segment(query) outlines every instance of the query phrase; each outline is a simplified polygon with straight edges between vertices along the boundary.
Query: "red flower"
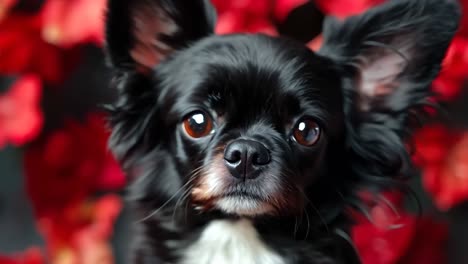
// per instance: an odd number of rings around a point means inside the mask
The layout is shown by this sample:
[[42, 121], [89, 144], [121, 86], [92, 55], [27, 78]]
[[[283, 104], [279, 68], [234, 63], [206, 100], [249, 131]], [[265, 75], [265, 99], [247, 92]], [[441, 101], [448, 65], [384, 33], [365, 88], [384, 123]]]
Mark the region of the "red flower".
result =
[[[103, 119], [98, 116], [90, 116], [84, 125], [73, 121], [68, 121], [63, 129], [54, 132], [44, 140], [28, 148], [25, 154], [25, 166], [27, 190], [32, 201], [35, 212], [38, 217], [59, 212], [73, 204], [79, 203], [95, 191], [108, 187], [99, 184], [112, 182], [113, 187], [121, 187], [124, 183], [124, 176], [117, 168], [116, 161], [106, 148], [107, 144], [108, 132], [104, 125]], [[100, 180], [104, 175], [107, 180]]]
[[[401, 264], [405, 263], [412, 264], [442, 264], [445, 256], [443, 247], [447, 235], [445, 225], [435, 223], [428, 219], [420, 219], [407, 215], [400, 215], [388, 206], [381, 204], [372, 208], [370, 213], [373, 222], [363, 222], [352, 229], [352, 236], [362, 260], [363, 264]], [[427, 230], [432, 230], [428, 234]]]
[[45, 264], [46, 262], [42, 254], [40, 249], [36, 248], [31, 248], [20, 254], [15, 254], [14, 256], [10, 257], [6, 257], [0, 256], [0, 263], [3, 264]]
[[349, 16], [358, 14], [372, 7], [382, 3], [385, 0], [332, 0], [334, 1], [326, 0], [315, 0], [315, 2], [320, 9], [326, 14], [342, 18]]
[[460, 37], [456, 37], [452, 42], [443, 63], [443, 68], [439, 77], [435, 80], [433, 84], [433, 88], [439, 95], [441, 100], [450, 100], [455, 98], [459, 93], [464, 82], [468, 79], [468, 75], [467, 71], [468, 67], [468, 40]]
[[0, 0], [0, 22], [3, 19], [8, 12], [11, 7], [15, 4], [17, 0]]
[[405, 254], [397, 263], [402, 264], [442, 264], [447, 263], [447, 252], [446, 254], [448, 232], [446, 224], [433, 221], [433, 220], [423, 218], [415, 221], [416, 225], [412, 227], [416, 230], [415, 231], [410, 244]]
[[432, 196], [439, 209], [444, 210], [448, 210], [455, 205], [468, 199], [468, 133], [460, 133], [452, 132], [441, 126], [433, 126], [421, 130], [415, 136], [416, 153], [415, 160], [418, 165], [422, 167], [423, 175], [423, 184], [426, 189]]
[[274, 24], [278, 22], [282, 22], [293, 9], [307, 2], [307, 0], [247, 0], [233, 1], [215, 0], [213, 1], [218, 13], [218, 22], [216, 28], [216, 32], [220, 34], [248, 32], [255, 33], [263, 33], [271, 35], [276, 35], [278, 34]]
[[213, 3], [217, 10], [219, 14], [223, 14], [224, 12], [233, 11], [244, 11], [247, 13], [256, 14], [263, 17], [269, 14], [271, 6], [274, 4], [272, 0], [244, 0], [234, 1], [212, 0]]
[[396, 263], [404, 254], [409, 246], [411, 238], [413, 235], [415, 224], [414, 219], [408, 217], [400, 220], [403, 226], [393, 230], [389, 227], [384, 228], [375, 226], [371, 223], [358, 225], [353, 229], [352, 234], [354, 241], [362, 260], [363, 264], [387, 264]]
[[59, 0], [47, 0], [42, 13], [44, 21], [42, 32], [44, 39], [49, 43], [64, 47], [68, 47], [85, 42], [90, 42], [102, 45], [104, 41], [104, 20], [106, 0], [71, 0], [67, 1]]
[[434, 166], [440, 166], [443, 162], [448, 153], [450, 149], [459, 139], [458, 135], [450, 131], [445, 127], [439, 124], [425, 127], [416, 133], [413, 138], [416, 150], [415, 156], [414, 157], [416, 164], [424, 168]]
[[114, 224], [116, 219], [120, 212], [122, 205], [120, 198], [113, 195], [108, 195], [96, 201], [87, 201], [76, 204], [72, 204], [64, 210], [52, 215], [42, 216], [38, 221], [38, 227], [45, 239], [47, 246], [49, 256], [53, 263], [90, 264], [98, 263], [109, 264], [113, 263], [112, 252], [108, 240], [112, 234]]
[[60, 82], [65, 76], [76, 61], [75, 50], [64, 51], [44, 41], [41, 34], [42, 28], [42, 20], [40, 16], [28, 16], [16, 14], [12, 14], [0, 22], [0, 57], [0, 74], [7, 74], [14, 75], [26, 73], [36, 73], [44, 80], [50, 82]]
[[96, 203], [94, 217], [95, 220], [93, 225], [90, 225], [86, 228], [76, 233], [75, 244], [79, 252], [80, 264], [96, 264], [94, 263], [110, 264], [114, 263], [114, 261], [111, 247], [107, 241], [111, 237], [116, 218], [121, 211], [122, 205], [120, 199], [116, 196], [106, 196]]
[[216, 32], [220, 34], [247, 32], [261, 32], [267, 34], [276, 35], [277, 33], [270, 20], [269, 15], [274, 3], [270, 0], [249, 0], [233, 1], [215, 0], [213, 1], [218, 13], [218, 21], [216, 27]]
[[274, 36], [278, 34], [276, 29], [270, 21], [263, 17], [258, 17], [257, 15], [245, 13], [244, 11], [228, 11], [218, 16], [218, 22], [215, 29], [218, 34], [239, 33], [245, 32], [254, 33], [262, 33]]
[[437, 99], [441, 101], [449, 101], [454, 99], [460, 94], [462, 86], [462, 82], [458, 79], [446, 78], [443, 72], [438, 78], [433, 81], [432, 87], [433, 91], [437, 94]]
[[418, 154], [423, 171], [423, 183], [426, 189], [432, 196], [440, 210], [448, 210], [455, 205], [468, 199], [468, 133], [460, 134], [449, 132], [440, 127], [436, 128], [427, 128], [419, 133], [416, 138]]
[[34, 76], [26, 76], [19, 80], [4, 94], [0, 95], [0, 148], [9, 142], [16, 146], [23, 145], [36, 137], [41, 130], [43, 122], [43, 117], [39, 107], [41, 94], [41, 84], [38, 78]]
[[466, 78], [468, 74], [467, 70], [468, 68], [468, 39], [460, 37], [455, 37], [453, 40], [445, 58], [443, 62], [444, 69], [442, 73], [446, 76], [452, 78], [462, 78], [462, 77]]

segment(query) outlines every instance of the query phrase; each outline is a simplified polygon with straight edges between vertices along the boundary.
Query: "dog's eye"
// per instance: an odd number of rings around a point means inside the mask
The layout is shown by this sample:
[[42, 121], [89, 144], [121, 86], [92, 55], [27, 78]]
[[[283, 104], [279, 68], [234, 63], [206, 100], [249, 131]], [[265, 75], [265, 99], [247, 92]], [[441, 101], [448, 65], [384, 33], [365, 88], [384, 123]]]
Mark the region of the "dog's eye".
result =
[[311, 146], [315, 144], [318, 140], [320, 136], [320, 131], [321, 133], [320, 126], [315, 121], [309, 118], [304, 118], [306, 119], [301, 119], [296, 125], [294, 128], [292, 136], [295, 141], [302, 145], [307, 146]]
[[199, 138], [207, 136], [213, 132], [213, 121], [211, 117], [207, 114], [201, 111], [196, 111], [187, 115], [184, 119], [183, 123], [183, 127], [185, 131], [190, 137], [195, 138]]

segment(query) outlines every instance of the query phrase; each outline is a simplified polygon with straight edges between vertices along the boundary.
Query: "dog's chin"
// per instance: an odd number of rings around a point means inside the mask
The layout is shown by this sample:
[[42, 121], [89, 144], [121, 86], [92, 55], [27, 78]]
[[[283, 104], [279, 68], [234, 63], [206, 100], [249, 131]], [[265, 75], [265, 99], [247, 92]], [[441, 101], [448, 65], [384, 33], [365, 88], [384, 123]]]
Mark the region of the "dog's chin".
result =
[[214, 206], [219, 210], [227, 214], [232, 215], [251, 217], [266, 215], [274, 213], [274, 207], [268, 203], [259, 199], [253, 197], [237, 195], [235, 196], [229, 196], [223, 197], [219, 199], [214, 202]]

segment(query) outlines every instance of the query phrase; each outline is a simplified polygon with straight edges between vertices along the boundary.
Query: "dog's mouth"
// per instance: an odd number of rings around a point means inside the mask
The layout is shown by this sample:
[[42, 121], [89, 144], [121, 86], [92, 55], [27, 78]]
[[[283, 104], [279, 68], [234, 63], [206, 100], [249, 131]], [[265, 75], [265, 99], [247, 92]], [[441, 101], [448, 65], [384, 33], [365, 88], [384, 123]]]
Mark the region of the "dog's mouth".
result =
[[248, 199], [262, 201], [264, 201], [264, 198], [257, 194], [243, 190], [239, 191], [234, 191], [228, 192], [222, 195], [220, 198], [231, 198]]
[[224, 195], [219, 198], [214, 202], [214, 206], [218, 209], [226, 213], [231, 214], [242, 216], [253, 216], [267, 214], [273, 212], [274, 208], [270, 203], [258, 195], [247, 192], [241, 192], [234, 192]]
[[213, 209], [219, 210], [227, 214], [241, 216], [255, 216], [267, 214], [274, 212], [274, 206], [266, 199], [260, 195], [255, 193], [244, 190], [238, 190], [234, 191], [228, 191], [220, 195], [214, 196], [207, 200], [201, 201], [196, 202], [196, 208], [203, 211], [207, 211]]

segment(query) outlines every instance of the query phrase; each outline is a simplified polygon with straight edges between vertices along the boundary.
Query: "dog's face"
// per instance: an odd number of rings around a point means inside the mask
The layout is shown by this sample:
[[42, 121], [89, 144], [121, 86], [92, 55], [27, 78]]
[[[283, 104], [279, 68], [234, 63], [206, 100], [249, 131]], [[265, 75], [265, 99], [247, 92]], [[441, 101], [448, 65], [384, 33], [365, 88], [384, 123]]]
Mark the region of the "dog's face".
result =
[[116, 83], [122, 96], [113, 109], [112, 123], [114, 130], [111, 145], [129, 173], [135, 176], [136, 195], [154, 209], [171, 202], [177, 207], [177, 200], [188, 199], [193, 208], [201, 212], [220, 211], [225, 214], [242, 216], [293, 215], [301, 213], [309, 201], [323, 207], [333, 201], [350, 202], [360, 187], [386, 187], [405, 165], [407, 156], [404, 146], [406, 124], [411, 108], [424, 102], [429, 95], [428, 86], [437, 73], [443, 56], [456, 27], [456, 9], [443, 1], [400, 1], [343, 22], [329, 20], [325, 26], [323, 48], [316, 54], [303, 45], [290, 40], [259, 35], [239, 35], [217, 36], [212, 34], [215, 17], [213, 9], [207, 1], [126, 1], [112, 0], [109, 5], [107, 46], [111, 62], [120, 73]]
[[197, 43], [166, 62], [155, 74], [156, 79], [164, 81], [152, 84], [161, 96], [158, 100], [165, 115], [159, 128], [171, 132], [164, 140], [171, 146], [167, 149], [184, 171], [178, 174], [182, 182], [191, 181], [188, 185], [193, 203], [201, 210], [219, 209], [227, 213], [247, 215], [287, 213], [302, 208], [304, 188], [313, 183], [321, 172], [329, 141], [342, 136], [343, 115], [341, 86], [338, 72], [330, 61], [316, 55], [305, 47], [294, 42], [262, 36], [213, 36]]

